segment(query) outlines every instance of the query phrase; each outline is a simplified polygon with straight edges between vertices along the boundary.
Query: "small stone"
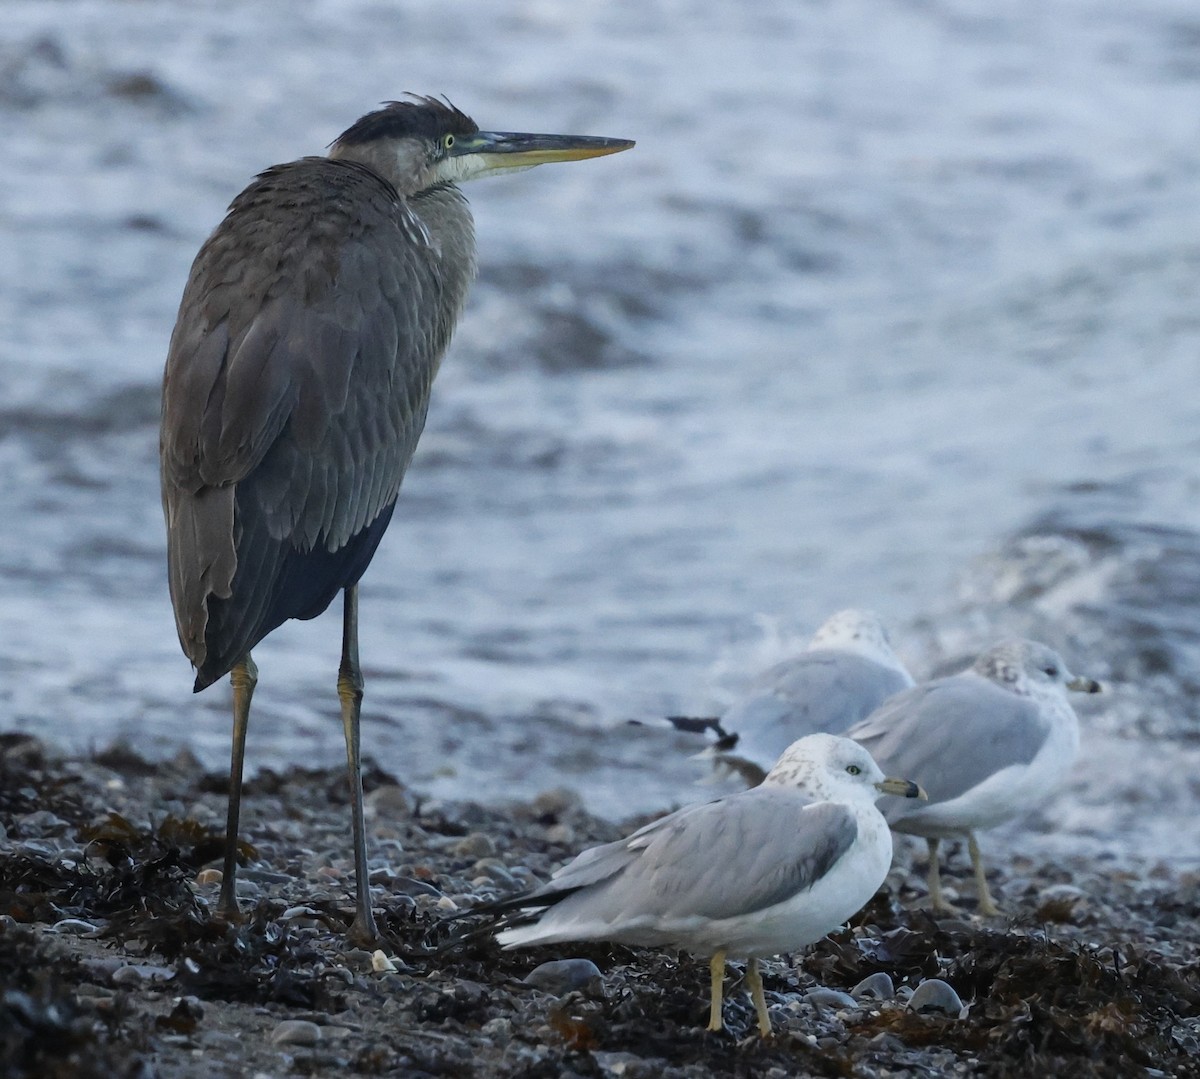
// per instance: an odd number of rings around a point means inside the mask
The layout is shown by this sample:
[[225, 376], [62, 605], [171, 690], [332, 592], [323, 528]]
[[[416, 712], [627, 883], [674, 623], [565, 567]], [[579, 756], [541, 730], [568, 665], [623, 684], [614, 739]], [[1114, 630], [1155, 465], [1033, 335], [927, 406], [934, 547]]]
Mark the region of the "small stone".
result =
[[139, 985], [156, 981], [163, 982], [171, 980], [175, 977], [175, 972], [165, 967], [143, 964], [127, 964], [116, 969], [111, 976], [111, 982], [116, 985], [127, 986]]
[[850, 992], [855, 999], [889, 1000], [896, 994], [891, 977], [885, 972], [877, 972], [860, 981]]
[[476, 862], [471, 871], [477, 874], [485, 875], [491, 881], [509, 886], [516, 886], [516, 879], [499, 859], [493, 858], [483, 858]]
[[468, 857], [476, 859], [484, 858], [495, 854], [496, 849], [494, 841], [490, 836], [482, 832], [472, 832], [458, 840], [450, 846], [449, 853], [459, 857]]
[[544, 962], [522, 979], [527, 985], [545, 992], [561, 995], [574, 991], [582, 991], [590, 995], [603, 995], [603, 979], [599, 968], [590, 960], [578, 958]]
[[391, 958], [381, 949], [376, 949], [371, 956], [371, 967], [374, 973], [389, 973], [396, 972], [397, 968]]
[[305, 1020], [286, 1020], [281, 1022], [275, 1027], [270, 1036], [270, 1043], [277, 1045], [289, 1044], [296, 1045], [314, 1045], [322, 1039], [322, 1029], [315, 1023]]
[[72, 936], [80, 936], [97, 931], [97, 926], [83, 919], [67, 918], [59, 921], [49, 928], [48, 932]]
[[199, 886], [205, 886], [218, 884], [222, 882], [223, 878], [223, 870], [215, 868], [205, 868], [198, 872], [195, 879], [195, 883]]
[[481, 1026], [480, 1032], [491, 1039], [506, 1039], [512, 1036], [513, 1025], [511, 1020], [502, 1016], [491, 1019]]
[[364, 801], [366, 807], [375, 813], [387, 817], [406, 817], [410, 815], [411, 809], [409, 798], [404, 788], [398, 785], [391, 784], [377, 788], [366, 795]]
[[460, 907], [448, 896], [442, 895], [434, 905], [437, 909], [445, 911], [457, 911]]
[[854, 1008], [858, 1006], [858, 1002], [852, 996], [847, 993], [824, 987], [818, 987], [807, 991], [804, 995], [804, 1000], [816, 1006], [836, 1008]]
[[439, 889], [427, 882], [408, 876], [397, 876], [390, 883], [391, 891], [395, 894], [410, 896], [424, 895], [438, 897], [442, 895]]
[[576, 837], [575, 829], [565, 823], [560, 822], [550, 826], [546, 831], [546, 837], [549, 842], [567, 846], [574, 845]]
[[540, 817], [550, 817], [557, 818], [569, 810], [578, 809], [582, 804], [581, 796], [575, 791], [567, 788], [560, 787], [545, 791], [539, 794], [533, 799], [532, 807], [536, 815]]
[[955, 990], [947, 983], [940, 979], [929, 979], [920, 983], [906, 1005], [909, 1009], [920, 1014], [939, 1014], [959, 1019], [965, 1012], [963, 1004]]

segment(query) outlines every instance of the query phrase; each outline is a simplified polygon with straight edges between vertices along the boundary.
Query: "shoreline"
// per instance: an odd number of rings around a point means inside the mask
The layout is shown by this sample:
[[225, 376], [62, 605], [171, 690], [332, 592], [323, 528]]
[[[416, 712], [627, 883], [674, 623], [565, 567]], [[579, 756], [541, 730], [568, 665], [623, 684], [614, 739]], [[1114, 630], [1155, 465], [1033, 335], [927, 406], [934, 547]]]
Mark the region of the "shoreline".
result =
[[[211, 1076], [324, 1074], [338, 1068], [357, 1074], [518, 1076], [963, 1075], [1184, 1075], [1200, 1051], [1200, 876], [1169, 868], [1016, 857], [989, 865], [1003, 919], [977, 919], [965, 859], [953, 858], [943, 880], [960, 895], [961, 914], [935, 918], [925, 909], [923, 862], [917, 844], [897, 843], [897, 861], [881, 893], [845, 928], [800, 954], [763, 964], [775, 1035], [758, 1039], [737, 963], [728, 967], [725, 1034], [705, 1034], [706, 964], [690, 957], [597, 944], [561, 945], [503, 953], [484, 932], [437, 953], [434, 948], [472, 923], [442, 919], [475, 903], [521, 890], [590, 844], [620, 837], [639, 820], [618, 826], [586, 813], [565, 789], [502, 808], [424, 799], [373, 765], [365, 770], [373, 893], [388, 960], [347, 946], [342, 929], [352, 914], [353, 873], [344, 777], [339, 769], [261, 771], [246, 785], [242, 832], [248, 864], [238, 875], [245, 921], [234, 927], [212, 917], [224, 812], [224, 776], [205, 772], [188, 753], [154, 764], [120, 747], [90, 756], [56, 756], [35, 738], [0, 735], [0, 1074], [7, 1076]], [[904, 1000], [922, 981], [947, 981], [963, 1004], [962, 1017], [913, 1011]], [[879, 972], [894, 983], [892, 996], [845, 995]], [[541, 963], [579, 959], [565, 970], [525, 980]]]

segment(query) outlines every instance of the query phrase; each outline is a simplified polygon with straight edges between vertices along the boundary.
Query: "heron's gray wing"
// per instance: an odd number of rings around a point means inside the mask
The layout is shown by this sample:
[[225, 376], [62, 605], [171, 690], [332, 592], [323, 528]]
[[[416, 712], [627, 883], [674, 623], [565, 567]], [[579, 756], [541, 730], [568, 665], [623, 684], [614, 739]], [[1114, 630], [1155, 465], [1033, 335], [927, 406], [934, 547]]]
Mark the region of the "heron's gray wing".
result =
[[680, 810], [626, 841], [627, 853], [621, 860], [606, 855], [611, 875], [578, 893], [572, 904], [581, 915], [608, 918], [642, 916], [726, 918], [767, 908], [809, 889], [850, 849], [858, 833], [853, 812], [841, 803], [813, 802], [801, 792], [777, 787], [761, 787], [724, 799]]
[[[1006, 767], [1030, 763], [1047, 739], [1051, 727], [1031, 698], [1015, 695], [969, 673], [918, 686], [890, 698], [864, 721], [848, 730], [847, 735], [865, 746], [885, 773], [914, 780], [927, 790], [930, 804], [954, 799]], [[921, 808], [887, 804], [881, 807], [890, 820]]]
[[463, 267], [464, 279], [448, 282], [419, 221], [386, 183], [361, 167], [315, 158], [269, 169], [242, 194], [197, 256], [183, 298], [165, 370], [161, 445], [163, 496], [167, 514], [170, 582], [182, 644], [197, 667], [205, 661], [209, 597], [231, 598], [237, 572], [238, 607], [224, 632], [251, 648], [273, 578], [287, 549], [335, 551], [380, 516], [393, 500], [424, 423], [430, 387], [473, 267]]
[[901, 672], [858, 655], [830, 650], [804, 652], [769, 669], [756, 680], [754, 693], [722, 715], [721, 724], [728, 731], [739, 735], [734, 752], [768, 769], [794, 740], [812, 733], [842, 734], [890, 696], [911, 685], [911, 681]]

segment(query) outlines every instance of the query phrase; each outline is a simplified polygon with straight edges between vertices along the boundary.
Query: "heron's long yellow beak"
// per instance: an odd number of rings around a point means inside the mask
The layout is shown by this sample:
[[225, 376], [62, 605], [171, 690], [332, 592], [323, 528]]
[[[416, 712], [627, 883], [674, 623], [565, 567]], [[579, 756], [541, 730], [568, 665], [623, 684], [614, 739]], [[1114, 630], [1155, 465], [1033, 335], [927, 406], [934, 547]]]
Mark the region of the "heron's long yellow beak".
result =
[[450, 157], [475, 156], [481, 159], [486, 171], [505, 169], [527, 168], [546, 163], [577, 160], [607, 155], [627, 150], [636, 144], [631, 140], [601, 137], [500, 132], [478, 132], [473, 134], [459, 136], [448, 152]]
[[913, 781], [905, 779], [889, 777], [875, 784], [877, 788], [881, 793], [909, 798], [918, 798], [922, 800], [929, 800], [926, 792], [920, 785]]

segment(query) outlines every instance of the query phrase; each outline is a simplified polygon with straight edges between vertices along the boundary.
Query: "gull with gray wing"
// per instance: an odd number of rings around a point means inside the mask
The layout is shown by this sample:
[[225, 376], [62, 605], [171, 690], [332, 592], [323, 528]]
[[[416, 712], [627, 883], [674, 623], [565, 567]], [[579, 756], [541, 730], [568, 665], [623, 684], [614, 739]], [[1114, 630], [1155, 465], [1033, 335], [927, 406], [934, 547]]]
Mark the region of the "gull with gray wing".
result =
[[715, 764], [740, 776], [749, 786], [761, 782], [774, 762], [792, 742], [805, 735], [818, 732], [841, 735], [894, 694], [912, 686], [914, 681], [892, 648], [882, 620], [872, 611], [848, 609], [835, 613], [821, 625], [803, 651], [766, 669], [753, 682], [748, 693], [718, 719], [670, 717], [669, 721], [680, 730], [711, 730], [718, 736], [710, 752]]
[[720, 1030], [725, 954], [747, 957], [747, 979], [763, 1036], [771, 1031], [758, 965], [759, 958], [797, 949], [821, 938], [859, 910], [875, 894], [890, 867], [892, 844], [889, 830], [875, 803], [880, 792], [915, 797], [921, 793], [914, 782], [887, 778], [862, 747], [844, 738], [819, 733], [799, 740], [787, 749], [759, 786], [712, 802], [685, 807], [642, 828], [623, 840], [585, 850], [540, 889], [487, 907], [485, 912], [506, 915], [497, 939], [506, 948], [566, 941], [601, 940], [638, 946], [671, 947], [710, 957], [711, 998], [709, 1030]]
[[888, 805], [883, 812], [894, 830], [927, 838], [929, 849], [929, 893], [934, 908], [946, 909], [939, 882], [938, 847], [942, 837], [966, 837], [975, 876], [980, 914], [998, 914], [988, 888], [975, 833], [1027, 812], [1057, 789], [1074, 763], [1080, 743], [1078, 719], [1067, 698], [1067, 690], [1098, 693], [1101, 685], [1092, 679], [1072, 675], [1057, 651], [1028, 639], [1002, 642], [982, 653], [968, 671], [923, 684], [896, 695], [848, 732], [887, 770], [902, 769], [930, 794], [926, 805]]

